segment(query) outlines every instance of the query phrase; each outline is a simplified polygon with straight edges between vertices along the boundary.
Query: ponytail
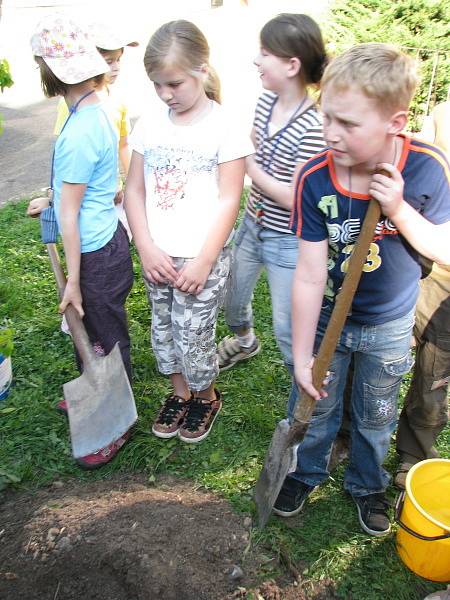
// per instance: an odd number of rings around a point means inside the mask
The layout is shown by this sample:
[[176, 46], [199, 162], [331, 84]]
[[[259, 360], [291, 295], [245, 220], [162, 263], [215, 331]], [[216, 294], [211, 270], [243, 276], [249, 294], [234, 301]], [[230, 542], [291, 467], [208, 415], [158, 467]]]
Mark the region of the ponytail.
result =
[[204, 85], [205, 92], [208, 98], [220, 104], [221, 102], [221, 87], [220, 80], [215, 69], [212, 66], [208, 65], [208, 73]]

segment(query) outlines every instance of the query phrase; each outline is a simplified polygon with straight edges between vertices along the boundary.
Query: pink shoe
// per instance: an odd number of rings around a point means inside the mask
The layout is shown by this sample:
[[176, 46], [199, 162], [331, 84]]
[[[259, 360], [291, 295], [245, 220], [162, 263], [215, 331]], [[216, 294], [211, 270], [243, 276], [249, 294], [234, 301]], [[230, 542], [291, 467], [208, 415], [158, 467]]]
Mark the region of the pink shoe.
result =
[[130, 437], [130, 431], [127, 431], [124, 435], [119, 438], [106, 447], [96, 452], [77, 459], [76, 460], [79, 466], [85, 469], [92, 470], [100, 467], [106, 464], [112, 460]]
[[62, 414], [66, 416], [68, 416], [68, 409], [66, 400], [64, 398], [58, 402], [56, 406], [56, 410]]
[[100, 357], [104, 357], [106, 355], [105, 351], [100, 343], [98, 341], [93, 344], [93, 349], [96, 355]]

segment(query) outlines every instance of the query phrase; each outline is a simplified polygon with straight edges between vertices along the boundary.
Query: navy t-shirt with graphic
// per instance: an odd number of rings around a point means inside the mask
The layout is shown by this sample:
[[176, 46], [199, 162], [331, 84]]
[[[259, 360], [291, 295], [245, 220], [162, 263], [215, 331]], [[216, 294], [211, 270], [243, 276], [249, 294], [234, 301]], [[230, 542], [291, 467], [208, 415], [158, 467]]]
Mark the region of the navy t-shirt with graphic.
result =
[[[351, 193], [340, 185], [337, 180], [331, 150], [326, 150], [308, 161], [304, 166], [297, 181], [295, 202], [291, 219], [291, 228], [302, 239], [313, 242], [328, 239], [329, 244], [328, 261], [328, 279], [323, 305], [332, 307], [336, 293], [341, 287], [347, 264], [367, 210], [369, 197], [363, 194]], [[350, 317], [355, 322], [371, 325], [380, 324], [399, 318], [412, 310], [416, 302], [421, 271], [417, 253], [397, 230], [392, 222], [382, 216], [377, 226], [360, 282], [352, 306]], [[398, 166], [404, 180], [404, 199], [432, 223], [441, 224], [450, 220], [450, 179], [449, 166], [444, 154], [436, 146], [403, 136], [404, 142], [403, 150]]]

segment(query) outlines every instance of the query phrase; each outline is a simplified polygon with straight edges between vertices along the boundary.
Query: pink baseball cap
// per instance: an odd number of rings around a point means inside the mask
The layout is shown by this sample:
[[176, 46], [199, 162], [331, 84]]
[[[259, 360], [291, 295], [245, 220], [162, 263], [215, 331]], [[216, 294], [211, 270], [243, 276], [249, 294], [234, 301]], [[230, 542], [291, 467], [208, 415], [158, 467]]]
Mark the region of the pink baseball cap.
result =
[[60, 15], [47, 17], [39, 23], [31, 39], [31, 46], [34, 55], [42, 58], [56, 77], [66, 84], [76, 84], [101, 74], [109, 72], [109, 66], [100, 54], [91, 38], [70, 18]]

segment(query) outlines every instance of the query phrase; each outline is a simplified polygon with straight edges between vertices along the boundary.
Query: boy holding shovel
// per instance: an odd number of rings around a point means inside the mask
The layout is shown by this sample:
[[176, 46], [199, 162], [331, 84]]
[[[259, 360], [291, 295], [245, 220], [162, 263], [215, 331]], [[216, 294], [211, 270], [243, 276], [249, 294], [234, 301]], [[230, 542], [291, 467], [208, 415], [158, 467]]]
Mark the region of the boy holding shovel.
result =
[[[299, 257], [293, 286], [293, 349], [296, 379], [300, 387], [317, 401], [308, 431], [298, 449], [296, 470], [286, 478], [274, 506], [274, 513], [287, 517], [297, 514], [314, 488], [328, 477], [327, 467], [333, 442], [339, 428], [342, 415], [342, 400], [348, 366], [353, 355], [355, 366], [352, 395], [351, 451], [343, 485], [356, 503], [360, 524], [366, 533], [377, 536], [388, 534], [390, 526], [384, 492], [390, 478], [382, 466], [397, 419], [397, 398], [402, 376], [411, 369], [410, 342], [420, 275], [419, 253], [437, 262], [448, 263], [450, 259], [450, 193], [448, 163], [434, 146], [408, 138], [401, 133], [407, 122], [407, 110], [417, 82], [413, 60], [387, 44], [369, 43], [354, 47], [333, 61], [326, 70], [322, 82], [322, 109], [324, 116], [324, 136], [329, 148], [309, 161], [301, 170], [296, 180], [296, 194], [291, 226], [300, 238]], [[369, 197], [378, 201], [382, 212], [355, 297], [331, 364], [329, 381], [326, 389], [316, 390], [312, 384], [313, 354], [320, 344], [355, 241], [366, 213]]]

